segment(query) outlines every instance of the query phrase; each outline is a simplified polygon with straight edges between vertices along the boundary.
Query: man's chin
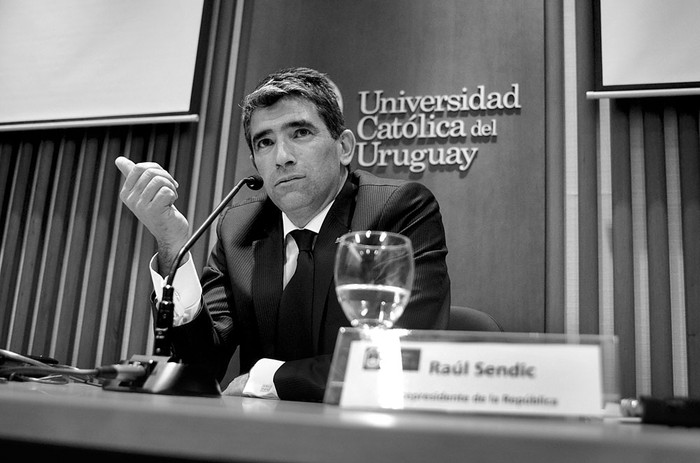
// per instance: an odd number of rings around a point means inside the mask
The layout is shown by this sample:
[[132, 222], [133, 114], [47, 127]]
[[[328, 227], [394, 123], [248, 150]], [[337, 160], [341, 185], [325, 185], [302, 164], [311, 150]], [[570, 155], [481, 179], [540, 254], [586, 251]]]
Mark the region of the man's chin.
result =
[[280, 209], [288, 214], [292, 213], [297, 210], [307, 207], [309, 202], [308, 196], [304, 193], [300, 191], [290, 191], [272, 198], [273, 200]]

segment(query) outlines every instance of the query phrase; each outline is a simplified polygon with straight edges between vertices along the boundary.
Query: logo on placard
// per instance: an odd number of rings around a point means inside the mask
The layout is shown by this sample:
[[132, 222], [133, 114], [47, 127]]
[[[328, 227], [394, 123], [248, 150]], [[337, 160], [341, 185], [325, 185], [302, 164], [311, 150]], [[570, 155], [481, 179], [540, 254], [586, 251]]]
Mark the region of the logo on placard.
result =
[[[420, 349], [410, 348], [412, 349], [401, 349], [401, 353], [402, 369], [405, 371], [418, 371], [420, 363], [420, 357], [421, 353]], [[376, 346], [370, 346], [365, 349], [363, 360], [363, 369], [368, 370], [379, 370], [383, 361], [380, 349]]]
[[366, 348], [363, 361], [363, 369], [368, 370], [376, 370], [380, 369], [381, 362], [381, 358], [379, 350], [376, 346], [371, 346]]

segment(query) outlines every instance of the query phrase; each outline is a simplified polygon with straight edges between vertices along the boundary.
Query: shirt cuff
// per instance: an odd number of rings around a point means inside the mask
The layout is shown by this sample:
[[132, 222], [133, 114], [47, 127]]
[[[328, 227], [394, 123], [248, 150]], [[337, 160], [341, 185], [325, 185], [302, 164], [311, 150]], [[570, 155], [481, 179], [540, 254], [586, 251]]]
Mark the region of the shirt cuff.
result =
[[263, 358], [258, 361], [249, 372], [249, 378], [243, 390], [242, 395], [249, 397], [254, 397], [270, 399], [279, 399], [273, 380], [275, 373], [284, 362], [278, 360]]
[[[191, 255], [188, 253], [186, 262], [179, 267], [172, 283], [174, 293], [173, 297], [174, 307], [174, 313], [173, 326], [179, 326], [192, 320], [197, 314], [199, 310], [202, 293], [202, 288]], [[157, 301], [162, 299], [163, 286], [165, 285], [165, 279], [155, 270], [157, 254], [151, 259], [149, 266], [152, 281]]]

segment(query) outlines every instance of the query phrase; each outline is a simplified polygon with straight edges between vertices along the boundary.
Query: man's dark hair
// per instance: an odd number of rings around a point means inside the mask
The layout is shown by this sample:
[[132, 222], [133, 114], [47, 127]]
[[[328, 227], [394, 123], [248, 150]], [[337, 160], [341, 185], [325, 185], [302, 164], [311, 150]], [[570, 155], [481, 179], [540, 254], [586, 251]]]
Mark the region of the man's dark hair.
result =
[[308, 100], [315, 106], [321, 118], [324, 122], [332, 138], [336, 141], [345, 128], [345, 122], [338, 100], [337, 87], [325, 74], [312, 69], [301, 67], [283, 69], [269, 75], [261, 80], [256, 87], [243, 101], [243, 124], [246, 141], [252, 154], [253, 150], [250, 129], [250, 123], [253, 112], [257, 109], [271, 106], [284, 97], [293, 97]]

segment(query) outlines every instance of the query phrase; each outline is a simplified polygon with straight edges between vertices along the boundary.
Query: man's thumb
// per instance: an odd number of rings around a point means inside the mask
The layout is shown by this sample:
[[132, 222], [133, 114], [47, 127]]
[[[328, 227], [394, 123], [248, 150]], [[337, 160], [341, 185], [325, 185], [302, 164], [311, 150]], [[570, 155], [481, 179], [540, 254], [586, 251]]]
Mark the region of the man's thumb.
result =
[[120, 171], [124, 177], [127, 177], [135, 165], [136, 164], [124, 156], [120, 156], [115, 159], [115, 164]]

